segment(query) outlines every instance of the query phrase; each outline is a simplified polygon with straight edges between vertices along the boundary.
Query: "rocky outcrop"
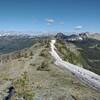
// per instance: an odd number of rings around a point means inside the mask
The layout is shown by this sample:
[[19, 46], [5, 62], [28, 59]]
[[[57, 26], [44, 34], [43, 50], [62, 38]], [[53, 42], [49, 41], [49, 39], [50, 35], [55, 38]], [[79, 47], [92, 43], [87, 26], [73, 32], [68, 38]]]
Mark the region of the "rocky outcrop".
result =
[[85, 33], [80, 33], [79, 36], [84, 40], [86, 40], [88, 37], [88, 33], [87, 32]]
[[68, 36], [63, 34], [64, 33], [57, 33], [57, 35], [55, 37], [58, 39], [62, 39], [66, 41], [79, 41], [86, 40], [88, 37], [87, 33], [80, 33], [79, 35], [73, 34]]
[[65, 39], [65, 41], [68, 37], [62, 33], [57, 33], [57, 36], [56, 34], [55, 38], [60, 39]]

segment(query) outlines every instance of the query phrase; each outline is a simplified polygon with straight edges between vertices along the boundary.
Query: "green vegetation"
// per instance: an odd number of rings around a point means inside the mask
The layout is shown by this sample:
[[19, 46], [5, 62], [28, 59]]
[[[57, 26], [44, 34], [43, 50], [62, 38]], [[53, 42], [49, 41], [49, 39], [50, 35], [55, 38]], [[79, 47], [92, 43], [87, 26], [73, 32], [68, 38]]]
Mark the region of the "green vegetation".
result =
[[74, 42], [74, 46], [75, 45], [79, 48], [78, 51], [80, 51], [81, 54], [83, 58], [86, 62], [89, 67], [85, 66], [83, 67], [90, 70], [98, 74], [100, 74], [100, 46], [99, 48], [100, 44], [100, 41], [99, 40], [91, 39], [87, 39], [87, 40], [79, 42], [77, 41], [78, 42]]
[[15, 92], [16, 90], [15, 96], [13, 98], [15, 99], [15, 97], [18, 97], [19, 99], [22, 98], [25, 100], [33, 100], [34, 94], [32, 88], [29, 83], [29, 78], [28, 80], [27, 72], [24, 72], [21, 76], [20, 78], [19, 78], [13, 82], [13, 86], [15, 87]]
[[70, 43], [75, 45], [76, 46], [76, 50], [80, 53], [78, 55], [71, 51], [70, 48], [72, 47], [68, 48], [66, 44], [67, 42], [66, 43], [62, 40], [58, 40], [56, 44], [57, 49], [58, 47], [58, 52], [59, 50], [63, 59], [64, 57], [64, 60], [66, 60], [71, 63], [78, 65], [78, 64], [83, 66], [85, 68], [94, 72], [98, 74], [100, 74], [100, 66], [99, 68], [100, 64], [100, 42], [99, 40], [91, 39], [86, 39], [88, 40], [80, 41], [70, 42]]
[[39, 67], [36, 69], [39, 71], [49, 71], [48, 61], [47, 63], [47, 61], [43, 61]]
[[29, 47], [31, 47], [35, 42], [36, 44], [36, 40], [32, 38], [24, 37], [18, 37], [14, 36], [16, 37], [11, 36], [13, 37], [9, 36], [8, 37], [4, 37], [0, 38], [0, 51], [1, 55], [3, 53], [5, 53], [3, 54], [8, 53], [19, 50]]
[[30, 51], [30, 56], [33, 56], [34, 55], [32, 51]]
[[63, 41], [57, 41], [56, 46], [58, 50], [62, 55], [61, 55], [63, 59], [71, 63], [79, 65], [78, 64], [82, 65], [81, 64], [82, 62], [82, 58], [81, 55], [77, 55], [68, 48], [67, 47]]
[[48, 56], [48, 53], [46, 49], [44, 49], [40, 52], [39, 56], [46, 57]]

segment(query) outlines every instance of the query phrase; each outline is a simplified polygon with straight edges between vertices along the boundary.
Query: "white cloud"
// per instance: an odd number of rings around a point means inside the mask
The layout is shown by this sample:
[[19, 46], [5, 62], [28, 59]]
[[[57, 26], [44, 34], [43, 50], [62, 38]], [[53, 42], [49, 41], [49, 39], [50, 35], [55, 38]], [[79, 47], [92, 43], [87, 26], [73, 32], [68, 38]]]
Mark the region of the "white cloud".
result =
[[54, 19], [49, 18], [47, 19], [46, 20], [46, 21], [48, 24], [49, 25], [53, 24], [55, 21]]
[[62, 25], [65, 23], [63, 21], [59, 23]]
[[79, 30], [83, 28], [83, 26], [79, 25], [74, 28], [77, 30]]

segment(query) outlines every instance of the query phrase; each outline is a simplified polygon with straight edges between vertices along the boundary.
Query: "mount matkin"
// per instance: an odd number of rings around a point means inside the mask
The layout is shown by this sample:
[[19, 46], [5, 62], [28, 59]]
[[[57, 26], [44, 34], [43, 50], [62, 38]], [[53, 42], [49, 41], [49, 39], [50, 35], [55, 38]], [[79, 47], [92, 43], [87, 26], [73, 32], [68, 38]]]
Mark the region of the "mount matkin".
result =
[[62, 59], [71, 63], [79, 66], [89, 70], [99, 75], [100, 75], [100, 35], [96, 33], [97, 34], [91, 34], [87, 32], [83, 33], [79, 33], [79, 35], [74, 34], [72, 35], [66, 35], [62, 33], [59, 33], [54, 36], [44, 36], [14, 35], [8, 34], [10, 35], [1, 35], [0, 38], [0, 100], [100, 100], [100, 93], [94, 89], [88, 86], [82, 82], [73, 74], [68, 70], [64, 68], [59, 67], [54, 64], [54, 59], [51, 55], [50, 52], [51, 48], [50, 47], [50, 43], [51, 39], [56, 39], [56, 42], [57, 41], [55, 45], [58, 53]]

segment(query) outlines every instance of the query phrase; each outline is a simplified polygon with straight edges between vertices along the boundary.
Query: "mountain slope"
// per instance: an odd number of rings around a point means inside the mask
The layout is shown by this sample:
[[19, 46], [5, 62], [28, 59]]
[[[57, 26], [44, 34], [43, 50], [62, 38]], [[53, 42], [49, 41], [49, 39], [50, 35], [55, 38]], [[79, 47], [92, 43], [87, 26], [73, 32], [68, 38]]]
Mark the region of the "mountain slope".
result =
[[[62, 69], [58, 67], [54, 64], [54, 60], [50, 54], [49, 51], [50, 51], [50, 47], [49, 44], [50, 38], [41, 38], [34, 44], [29, 48], [21, 50], [16, 53], [17, 52], [13, 52], [5, 55], [3, 56], [8, 56], [9, 54], [9, 60], [8, 58], [5, 62], [1, 57], [0, 70], [0, 92], [1, 90], [0, 99], [9, 97], [9, 94], [12, 94], [11, 97], [12, 100], [16, 100], [17, 99], [19, 100], [23, 98], [23, 100], [35, 100], [39, 99], [44, 100], [99, 100], [100, 98], [100, 96], [98, 92], [92, 89], [79, 81], [73, 74], [66, 70], [62, 68]], [[11, 91], [10, 90], [7, 94], [7, 90], [10, 88], [8, 87], [13, 87], [15, 92], [16, 93], [11, 93]]]
[[9, 53], [14, 51], [19, 50], [32, 46], [33, 42], [35, 42], [34, 38], [33, 37], [31, 38], [26, 36], [22, 36], [18, 35], [20, 36], [0, 36], [0, 54], [5, 53]]
[[58, 40], [57, 38], [56, 48], [57, 47], [61, 54], [63, 59], [68, 61], [69, 61], [69, 62], [83, 67], [98, 74], [100, 74], [100, 66], [99, 68], [100, 64], [100, 41], [92, 38], [88, 37], [86, 39], [79, 41], [81, 40], [70, 41], [66, 41], [65, 38], [60, 38], [60, 36]]

